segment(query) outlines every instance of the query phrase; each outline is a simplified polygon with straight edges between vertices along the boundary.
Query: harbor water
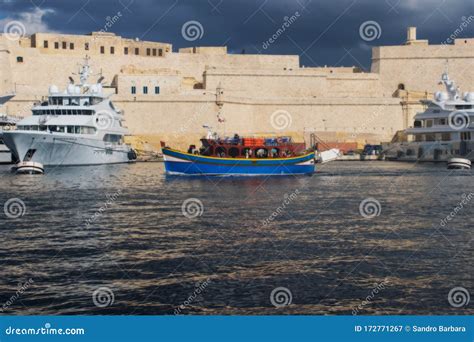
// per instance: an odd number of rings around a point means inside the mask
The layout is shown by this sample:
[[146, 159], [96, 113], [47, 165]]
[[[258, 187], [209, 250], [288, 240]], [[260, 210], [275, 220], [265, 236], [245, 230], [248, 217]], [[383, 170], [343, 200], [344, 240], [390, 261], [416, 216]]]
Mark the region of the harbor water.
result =
[[252, 315], [311, 314], [418, 314], [474, 314], [473, 304], [457, 306], [449, 295], [453, 288], [473, 289], [472, 237], [474, 200], [473, 171], [446, 170], [445, 164], [417, 164], [373, 161], [369, 162], [335, 162], [322, 166], [314, 176], [256, 177], [165, 177], [162, 163], [47, 168], [43, 176], [17, 176], [9, 172], [9, 166], [0, 166], [1, 187], [0, 196], [0, 303], [3, 314], [65, 314], [167, 314], [248, 314]]

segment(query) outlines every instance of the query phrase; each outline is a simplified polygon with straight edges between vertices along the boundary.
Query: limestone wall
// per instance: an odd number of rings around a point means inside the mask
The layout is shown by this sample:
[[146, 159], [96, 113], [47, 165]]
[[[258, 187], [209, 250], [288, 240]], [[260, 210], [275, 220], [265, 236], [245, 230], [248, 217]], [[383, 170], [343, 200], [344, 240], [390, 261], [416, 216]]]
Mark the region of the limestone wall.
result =
[[[448, 62], [450, 75], [464, 91], [474, 91], [474, 43], [472, 39], [456, 40], [454, 45], [434, 46], [414, 37], [408, 45], [378, 47], [373, 49], [373, 62], [371, 72], [366, 74], [354, 67], [333, 67], [299, 68], [299, 56], [228, 54], [225, 47], [189, 47], [173, 53], [171, 44], [127, 39], [108, 33], [81, 36], [73, 35], [39, 34], [16, 41], [11, 41], [0, 35], [0, 91], [5, 93], [14, 88], [17, 96], [6, 104], [7, 114], [28, 115], [31, 105], [46, 95], [51, 84], [65, 87], [71, 74], [76, 73], [86, 54], [90, 56], [95, 79], [102, 71], [107, 92], [111, 93], [117, 106], [125, 111], [125, 117], [132, 134], [139, 136], [158, 148], [160, 139], [184, 149], [204, 134], [203, 123], [215, 126], [220, 133], [261, 134], [287, 134], [301, 139], [314, 131], [326, 140], [369, 142], [389, 141], [396, 132], [410, 126], [415, 113], [423, 109], [419, 101], [440, 88], [438, 81]], [[272, 123], [273, 113], [283, 113], [289, 123], [281, 130]], [[217, 113], [226, 121], [218, 124]], [[222, 92], [216, 96], [218, 86]], [[144, 86], [149, 91], [144, 95]]]

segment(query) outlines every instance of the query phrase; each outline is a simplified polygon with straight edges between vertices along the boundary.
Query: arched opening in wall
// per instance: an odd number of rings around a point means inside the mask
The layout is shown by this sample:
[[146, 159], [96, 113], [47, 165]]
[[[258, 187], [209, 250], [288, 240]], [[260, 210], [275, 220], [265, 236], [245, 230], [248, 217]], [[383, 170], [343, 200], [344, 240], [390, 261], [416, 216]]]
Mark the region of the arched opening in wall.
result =
[[23, 57], [21, 56], [17, 56], [17, 58], [16, 58], [18, 63], [23, 63]]
[[398, 86], [398, 90], [405, 90], [405, 85], [402, 83], [401, 82]]

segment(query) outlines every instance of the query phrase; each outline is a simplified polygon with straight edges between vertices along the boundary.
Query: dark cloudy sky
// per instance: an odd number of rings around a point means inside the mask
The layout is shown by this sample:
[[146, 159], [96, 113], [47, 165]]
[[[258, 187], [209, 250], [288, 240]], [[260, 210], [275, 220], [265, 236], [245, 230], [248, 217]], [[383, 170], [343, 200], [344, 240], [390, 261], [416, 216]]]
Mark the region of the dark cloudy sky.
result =
[[[1, 30], [10, 20], [17, 20], [23, 23], [27, 33], [46, 31], [81, 34], [104, 29], [108, 17], [112, 17], [120, 11], [121, 15], [109, 30], [123, 36], [172, 43], [175, 50], [180, 47], [202, 45], [227, 45], [230, 52], [278, 54], [298, 54], [301, 58], [301, 64], [311, 66], [331, 65], [336, 66], [361, 66], [367, 69], [370, 65], [370, 47], [378, 45], [395, 45], [404, 42], [407, 26], [418, 26], [418, 38], [428, 39], [433, 43], [441, 43], [462, 25], [463, 21], [468, 23], [459, 37], [474, 37], [474, 17], [474, 0], [252, 0], [67, 0], [0, 0], [0, 26]], [[202, 38], [192, 41], [185, 40], [182, 33], [183, 24], [196, 20], [202, 27]], [[378, 23], [380, 30], [373, 40], [362, 39], [359, 28], [367, 21]], [[283, 26], [286, 18], [294, 19], [287, 30], [264, 50], [263, 44]]]

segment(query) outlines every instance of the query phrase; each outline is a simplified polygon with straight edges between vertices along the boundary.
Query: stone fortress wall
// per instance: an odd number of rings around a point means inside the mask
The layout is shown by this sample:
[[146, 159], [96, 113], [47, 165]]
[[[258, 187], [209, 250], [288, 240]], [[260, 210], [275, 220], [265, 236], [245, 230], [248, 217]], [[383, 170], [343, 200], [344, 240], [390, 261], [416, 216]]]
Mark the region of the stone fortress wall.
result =
[[[228, 54], [226, 47], [192, 47], [173, 52], [170, 44], [125, 39], [110, 33], [94, 33], [82, 36], [39, 33], [14, 41], [0, 35], [0, 94], [15, 92], [16, 96], [4, 106], [7, 114], [29, 116], [31, 105], [46, 95], [51, 83], [65, 88], [69, 76], [77, 71], [85, 56], [90, 55], [93, 73], [102, 73], [107, 91], [113, 94], [113, 99], [117, 106], [125, 111], [126, 124], [134, 135], [158, 150], [160, 140], [166, 140], [171, 145], [183, 148], [199, 139], [205, 132], [201, 125], [209, 124], [221, 133], [292, 135], [298, 139], [307, 138], [314, 132], [324, 140], [345, 142], [374, 143], [391, 140], [397, 132], [411, 125], [413, 115], [422, 109], [419, 100], [430, 96], [441, 87], [437, 84], [447, 64], [451, 76], [464, 91], [474, 91], [474, 39], [457, 39], [451, 45], [429, 45], [427, 40], [416, 40], [416, 29], [410, 27], [406, 45], [377, 47], [373, 49], [371, 72], [362, 72], [359, 68], [333, 67], [300, 67], [299, 56]], [[226, 121], [218, 123], [218, 116]]]

